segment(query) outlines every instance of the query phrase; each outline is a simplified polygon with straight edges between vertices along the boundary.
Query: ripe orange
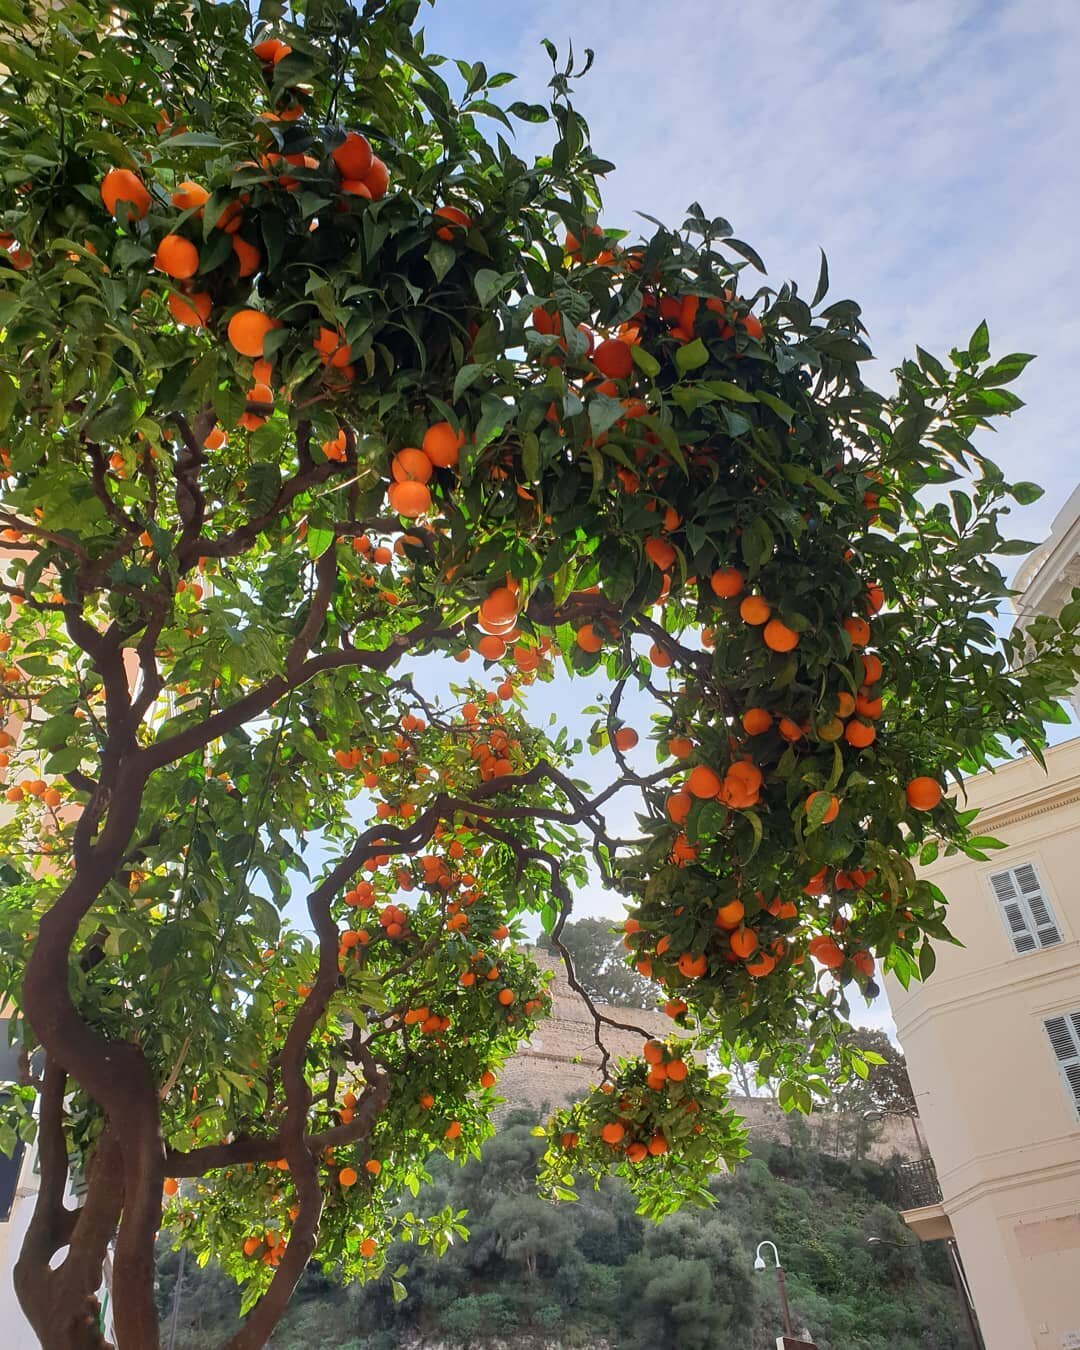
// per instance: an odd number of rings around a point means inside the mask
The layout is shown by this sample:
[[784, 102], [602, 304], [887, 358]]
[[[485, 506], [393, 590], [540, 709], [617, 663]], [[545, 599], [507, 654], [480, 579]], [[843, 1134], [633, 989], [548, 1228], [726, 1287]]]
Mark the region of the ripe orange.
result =
[[622, 727], [617, 730], [614, 737], [614, 743], [617, 750], [624, 752], [632, 749], [638, 744], [639, 738], [638, 733], [631, 727]]
[[200, 185], [189, 180], [184, 180], [170, 195], [171, 201], [179, 210], [187, 210], [203, 206], [210, 196], [209, 192]]
[[388, 500], [391, 507], [398, 515], [406, 519], [414, 519], [426, 513], [431, 505], [431, 493], [426, 484], [419, 482], [393, 482], [388, 489]]
[[677, 960], [677, 966], [681, 974], [687, 978], [698, 978], [706, 973], [707, 967], [707, 959], [703, 954], [695, 958], [690, 952], [683, 952]]
[[620, 1143], [624, 1137], [625, 1131], [623, 1125], [617, 1122], [609, 1122], [602, 1127], [601, 1132], [601, 1137], [604, 1142], [613, 1145]]
[[177, 1180], [171, 1177], [165, 1179], [163, 1183], [163, 1188], [164, 1194], [171, 1197], [176, 1195], [179, 1189], [179, 1184]]
[[631, 347], [622, 340], [616, 338], [603, 340], [597, 347], [592, 357], [593, 363], [603, 376], [614, 379], [628, 379], [633, 370], [633, 360]]
[[138, 176], [128, 169], [111, 169], [104, 175], [100, 187], [100, 193], [105, 207], [115, 218], [120, 219], [121, 205], [126, 202], [127, 206], [123, 214], [127, 224], [143, 219], [149, 210], [151, 202], [150, 194]]
[[721, 598], [732, 598], [740, 593], [743, 587], [744, 579], [741, 573], [735, 567], [715, 570], [710, 579], [710, 585], [714, 593]]
[[658, 1133], [650, 1141], [647, 1147], [648, 1152], [652, 1157], [660, 1156], [666, 1153], [669, 1147], [666, 1139], [663, 1135]]
[[750, 735], [757, 735], [762, 734], [771, 728], [773, 721], [772, 714], [762, 708], [751, 708], [744, 713], [741, 720], [744, 730]]
[[803, 733], [800, 725], [789, 718], [783, 716], [778, 723], [778, 731], [781, 737], [789, 743], [793, 743], [802, 738]]
[[856, 719], [851, 719], [845, 728], [844, 737], [848, 744], [860, 749], [868, 747], [876, 738], [876, 731], [872, 724], [866, 723]]
[[828, 795], [828, 804], [821, 822], [823, 824], [829, 824], [837, 818], [840, 804], [838, 798], [833, 794], [825, 794], [821, 792], [812, 792], [805, 800], [805, 811], [809, 814], [815, 802], [824, 795]]
[[740, 616], [746, 624], [754, 626], [762, 625], [768, 622], [771, 614], [771, 607], [762, 597], [753, 595], [745, 598], [741, 603], [739, 609]]
[[629, 1162], [634, 1163], [640, 1163], [649, 1155], [646, 1146], [639, 1142], [634, 1142], [627, 1147], [626, 1152], [626, 1157]]
[[267, 335], [273, 330], [282, 326], [280, 322], [261, 311], [250, 309], [241, 309], [230, 318], [227, 328], [227, 336], [234, 349], [242, 355], [258, 359], [264, 355], [264, 346]]
[[770, 973], [776, 965], [776, 957], [768, 952], [762, 952], [754, 962], [748, 962], [745, 968], [748, 974], [756, 978], [760, 978]]
[[685, 1081], [688, 1073], [688, 1068], [684, 1060], [678, 1059], [673, 1059], [666, 1065], [667, 1077], [670, 1081], [677, 1082]]
[[461, 1125], [457, 1120], [453, 1120], [444, 1132], [444, 1138], [453, 1140], [460, 1136], [461, 1130]]
[[501, 586], [491, 591], [480, 606], [480, 614], [482, 618], [495, 625], [511, 624], [516, 619], [518, 611], [518, 597], [509, 587]]
[[882, 588], [877, 583], [868, 583], [866, 590], [866, 595], [865, 606], [868, 613], [873, 614], [877, 613], [883, 607], [884, 601], [884, 594]]
[[341, 192], [350, 195], [356, 195], [368, 200], [372, 200], [372, 193], [366, 183], [360, 180], [346, 179], [342, 179], [339, 185]]
[[603, 645], [603, 641], [592, 624], [585, 624], [576, 631], [576, 644], [582, 650], [591, 654], [599, 652]]
[[702, 799], [713, 797], [721, 790], [721, 780], [714, 770], [704, 765], [697, 765], [691, 771], [685, 783], [685, 788], [692, 796]]
[[496, 635], [485, 635], [476, 643], [476, 649], [481, 656], [489, 660], [499, 660], [504, 656], [507, 649], [505, 641]]
[[389, 172], [384, 162], [377, 156], [373, 156], [370, 168], [362, 178], [371, 195], [372, 199], [377, 200], [385, 195], [388, 187], [389, 179]]
[[276, 38], [269, 38], [252, 45], [252, 52], [258, 59], [266, 64], [275, 64], [291, 51], [291, 46]]
[[772, 619], [765, 625], [763, 636], [766, 646], [779, 653], [791, 652], [799, 643], [799, 634], [777, 619]]
[[466, 231], [471, 228], [472, 224], [471, 218], [463, 211], [453, 206], [442, 206], [435, 209], [433, 214], [437, 218], [447, 221], [449, 223], [436, 229], [436, 237], [444, 241], [451, 241], [457, 233]]
[[688, 792], [678, 791], [668, 796], [666, 803], [666, 809], [670, 819], [677, 824], [682, 824], [686, 819], [692, 806], [693, 799]]
[[232, 249], [237, 258], [239, 265], [239, 277], [245, 278], [257, 273], [262, 261], [262, 255], [258, 248], [244, 239], [238, 234], [233, 234], [232, 239]]
[[715, 926], [730, 931], [736, 929], [743, 920], [745, 913], [745, 908], [741, 900], [735, 899], [717, 909]]
[[756, 932], [752, 929], [743, 927], [735, 930], [730, 939], [731, 948], [735, 955], [744, 959], [752, 954], [758, 948], [758, 940]]
[[908, 804], [913, 810], [928, 811], [935, 809], [940, 804], [942, 797], [942, 789], [936, 780], [928, 776], [922, 776], [911, 779], [904, 790]]
[[871, 686], [881, 679], [883, 672], [882, 662], [876, 654], [863, 652], [861, 658], [863, 665], [863, 681], [865, 685]]
[[836, 695], [837, 707], [837, 713], [840, 718], [848, 718], [854, 713], [856, 704], [855, 697], [847, 691], [842, 691]]
[[807, 945], [810, 955], [821, 964], [832, 970], [843, 964], [844, 954], [834, 939], [826, 935], [821, 935], [811, 939]]
[[209, 292], [196, 292], [186, 296], [173, 292], [167, 297], [167, 304], [173, 318], [179, 325], [197, 328], [205, 327], [212, 308], [212, 301]]
[[513, 990], [507, 988], [500, 990], [497, 996], [497, 1000], [502, 1006], [507, 1007], [514, 1003], [516, 997]]
[[381, 1173], [382, 1165], [380, 1161], [376, 1159], [369, 1159], [365, 1164], [365, 1170], [373, 1176], [377, 1176]]
[[348, 132], [342, 143], [331, 152], [331, 157], [343, 179], [356, 180], [363, 180], [371, 168], [374, 158], [371, 146], [365, 136], [355, 132]]
[[666, 1002], [663, 1009], [665, 1015], [674, 1020], [687, 1012], [688, 1006], [684, 1000], [677, 999]]
[[193, 277], [199, 269], [199, 253], [194, 244], [180, 235], [168, 234], [160, 242], [154, 256], [154, 264], [157, 269], [173, 279], [183, 280]]
[[487, 1070], [482, 1073], [479, 1081], [482, 1088], [489, 1089], [495, 1085], [496, 1081], [496, 1076], [494, 1072]]
[[426, 484], [431, 478], [434, 469], [431, 462], [423, 451], [410, 447], [405, 447], [394, 456], [391, 463], [391, 471], [393, 479], [398, 482], [412, 481]]
[[358, 1179], [358, 1173], [351, 1167], [343, 1167], [338, 1174], [338, 1179], [339, 1183], [343, 1188], [347, 1189], [355, 1185]]
[[670, 754], [677, 758], [682, 759], [688, 758], [693, 753], [693, 743], [688, 737], [682, 736], [673, 737], [668, 740], [668, 749]]
[[853, 648], [858, 648], [866, 646], [870, 638], [870, 625], [865, 619], [858, 617], [848, 617], [843, 622], [843, 628], [848, 634]]
[[359, 1252], [362, 1258], [367, 1259], [371, 1259], [376, 1255], [378, 1248], [375, 1240], [369, 1237], [362, 1240], [359, 1246]]
[[870, 720], [875, 720], [882, 715], [883, 703], [881, 698], [872, 698], [860, 693], [856, 700], [856, 710], [859, 715]]
[[449, 468], [457, 465], [461, 449], [464, 444], [465, 438], [463, 431], [455, 431], [449, 423], [444, 421], [435, 424], [428, 428], [422, 440], [422, 449], [434, 466], [442, 468]]
[[645, 1043], [643, 1050], [643, 1057], [648, 1064], [652, 1065], [657, 1065], [663, 1062], [665, 1050], [663, 1043], [656, 1040], [652, 1040]]
[[677, 556], [675, 548], [665, 540], [657, 537], [651, 537], [645, 541], [644, 551], [647, 557], [659, 568], [663, 571], [669, 570]]

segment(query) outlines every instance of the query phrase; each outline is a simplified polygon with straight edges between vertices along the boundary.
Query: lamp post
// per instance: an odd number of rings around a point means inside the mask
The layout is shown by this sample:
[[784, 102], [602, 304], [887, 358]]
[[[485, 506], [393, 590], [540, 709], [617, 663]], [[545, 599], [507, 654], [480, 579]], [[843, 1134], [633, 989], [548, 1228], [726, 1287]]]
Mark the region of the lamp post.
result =
[[766, 1270], [766, 1263], [761, 1254], [763, 1247], [770, 1247], [773, 1251], [783, 1322], [783, 1329], [786, 1336], [794, 1335], [783, 1270], [776, 1245], [770, 1240], [763, 1240], [757, 1246], [754, 1264], [754, 1270], [759, 1272]]

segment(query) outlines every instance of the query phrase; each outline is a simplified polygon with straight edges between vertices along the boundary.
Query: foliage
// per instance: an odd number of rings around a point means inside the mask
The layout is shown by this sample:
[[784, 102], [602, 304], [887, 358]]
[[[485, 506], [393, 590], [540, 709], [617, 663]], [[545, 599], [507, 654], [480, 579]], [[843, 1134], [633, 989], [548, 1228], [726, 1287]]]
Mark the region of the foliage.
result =
[[[1008, 483], [971, 438], [1021, 402], [1006, 389], [1029, 357], [992, 359], [985, 324], [943, 363], [921, 349], [883, 396], [862, 381], [869, 350], [856, 303], [803, 299], [793, 284], [769, 287], [754, 249], [700, 209], [639, 244], [595, 224], [603, 173], [555, 49], [549, 106], [496, 102], [510, 75], [426, 53], [415, 0], [307, 0], [250, 13], [241, 3], [89, 3], [0, 10], [1, 379], [7, 797], [0, 986], [20, 1010], [24, 1048], [41, 1048], [42, 1199], [19, 1266], [19, 1295], [34, 1325], [83, 1346], [106, 1245], [116, 1231], [114, 1304], [121, 1343], [153, 1344], [149, 1259], [166, 1179], [170, 1231], [244, 1284], [250, 1316], [233, 1349], [264, 1345], [310, 1257], [357, 1280], [381, 1275], [393, 1238], [447, 1247], [460, 1228], [452, 1205], [422, 1221], [397, 1203], [424, 1182], [432, 1145], [466, 1158], [486, 1134], [490, 1083], [546, 1006], [536, 968], [507, 944], [519, 915], [539, 912], [556, 945], [589, 859], [627, 906], [632, 961], [702, 1050], [757, 1063], [785, 1106], [809, 1109], [833, 1060], [842, 1078], [867, 1069], [844, 1033], [848, 984], [871, 991], [878, 959], [905, 981], [933, 970], [932, 938], [946, 939], [945, 896], [913, 872], [916, 853], [989, 847], [941, 788], [1019, 740], [1036, 752], [1076, 669], [1075, 606], [1029, 627], [1030, 651], [996, 636], [992, 617], [1007, 588], [992, 557], [1029, 548], [1000, 534], [1001, 516], [1039, 490]], [[542, 1177], [554, 1194], [616, 1167], [649, 1215], [703, 1196], [708, 1174], [743, 1151], [723, 1077], [698, 1064], [676, 1078], [670, 1045], [657, 1068], [605, 1062], [602, 1089], [552, 1124]], [[569, 777], [575, 734], [531, 726], [523, 689], [564, 674], [603, 672], [609, 683], [586, 739], [616, 775], [596, 792]], [[85, 1219], [71, 1245], [62, 1202], [70, 1150], [88, 1177]], [[611, 837], [604, 812], [619, 791], [635, 794], [638, 834]], [[506, 138], [522, 122], [550, 131], [550, 149], [528, 164]], [[497, 685], [442, 668], [479, 651]], [[293, 890], [305, 892], [310, 932], [281, 923]], [[637, 705], [658, 766], [632, 761]], [[28, 1132], [28, 1096], [14, 1094], [8, 1124]]]
[[[643, 1350], [656, 1345], [705, 1345], [711, 1350], [771, 1350], [780, 1321], [774, 1280], [751, 1270], [755, 1246], [762, 1236], [775, 1237], [784, 1258], [796, 1321], [812, 1330], [816, 1343], [833, 1350], [947, 1350], [962, 1341], [962, 1324], [943, 1251], [916, 1243], [882, 1198], [896, 1190], [893, 1171], [873, 1164], [841, 1164], [810, 1149], [755, 1142], [753, 1160], [733, 1175], [714, 1182], [715, 1210], [709, 1215], [675, 1215], [654, 1226], [642, 1223], [622, 1182], [612, 1181], [574, 1207], [545, 1206], [537, 1243], [544, 1260], [516, 1244], [506, 1227], [519, 1202], [533, 1190], [541, 1146], [530, 1132], [531, 1117], [515, 1112], [477, 1159], [455, 1174], [436, 1168], [436, 1202], [469, 1209], [470, 1239], [436, 1263], [420, 1248], [396, 1247], [392, 1258], [407, 1265], [408, 1299], [394, 1305], [384, 1279], [353, 1292], [301, 1282], [296, 1305], [281, 1326], [282, 1343], [331, 1343], [394, 1350], [408, 1338], [476, 1346], [499, 1334], [527, 1346], [586, 1346], [608, 1337], [614, 1350]], [[196, 1274], [182, 1299], [178, 1350], [198, 1350], [235, 1321], [219, 1304], [225, 1284], [209, 1270]], [[171, 1281], [166, 1273], [159, 1302], [163, 1320], [171, 1313]], [[867, 1247], [868, 1234], [908, 1245]], [[170, 1272], [176, 1256], [163, 1252], [161, 1270]]]
[[[655, 986], [625, 962], [625, 954], [613, 940], [610, 920], [583, 918], [568, 922], [562, 929], [561, 942], [571, 956], [576, 975], [592, 999], [617, 1007], [649, 1009], [655, 1008], [656, 998]], [[541, 948], [554, 953], [556, 949], [549, 934], [541, 934], [539, 944]]]

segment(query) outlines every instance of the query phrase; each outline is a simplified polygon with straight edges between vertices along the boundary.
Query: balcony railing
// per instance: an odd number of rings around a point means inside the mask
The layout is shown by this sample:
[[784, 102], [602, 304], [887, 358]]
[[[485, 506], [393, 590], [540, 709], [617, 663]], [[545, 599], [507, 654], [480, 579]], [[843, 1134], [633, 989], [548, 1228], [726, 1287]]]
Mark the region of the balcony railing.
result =
[[942, 1203], [942, 1194], [932, 1159], [924, 1158], [905, 1162], [899, 1166], [900, 1181], [899, 1190], [902, 1210], [912, 1210]]

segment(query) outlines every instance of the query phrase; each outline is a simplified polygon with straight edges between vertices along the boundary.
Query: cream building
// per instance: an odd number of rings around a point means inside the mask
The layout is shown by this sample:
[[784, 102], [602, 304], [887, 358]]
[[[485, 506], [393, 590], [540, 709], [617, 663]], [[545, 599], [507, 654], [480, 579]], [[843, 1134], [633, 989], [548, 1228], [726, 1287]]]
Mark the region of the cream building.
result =
[[950, 927], [963, 946], [937, 944], [937, 970], [927, 982], [904, 990], [891, 978], [885, 983], [941, 1190], [934, 1194], [932, 1169], [903, 1217], [921, 1239], [956, 1239], [988, 1350], [1059, 1350], [1080, 1346], [1080, 820], [1080, 738], [1049, 749], [1046, 773], [1030, 755], [968, 781], [966, 806], [979, 807], [978, 830], [1007, 844], [980, 863], [959, 855], [938, 861], [924, 871], [949, 897]]

